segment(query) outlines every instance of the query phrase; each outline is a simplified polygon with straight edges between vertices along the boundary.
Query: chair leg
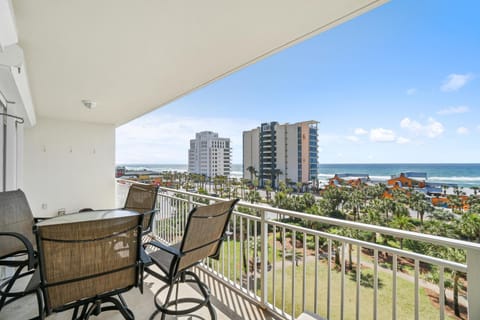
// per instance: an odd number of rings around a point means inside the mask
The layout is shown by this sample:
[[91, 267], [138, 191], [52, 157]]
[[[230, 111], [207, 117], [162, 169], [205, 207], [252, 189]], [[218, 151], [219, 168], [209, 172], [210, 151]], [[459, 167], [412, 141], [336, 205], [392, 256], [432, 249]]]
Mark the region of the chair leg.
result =
[[43, 295], [41, 287], [37, 288], [35, 294], [36, 294], [38, 309], [38, 317], [33, 318], [33, 319], [44, 320], [45, 316], [44, 317], [43, 302]]
[[31, 318], [31, 320], [36, 320], [38, 319], [43, 320], [45, 316], [43, 308], [43, 294], [42, 290], [39, 286], [35, 289], [27, 289], [27, 291], [21, 292], [10, 292], [18, 279], [28, 276], [34, 273], [34, 269], [22, 273], [22, 270], [27, 266], [24, 265], [17, 268], [13, 276], [9, 279], [0, 284], [0, 311], [8, 304], [13, 302], [30, 294], [35, 293], [37, 301], [38, 315], [37, 317]]
[[[165, 309], [165, 311], [168, 307], [170, 302], [170, 297], [173, 289], [173, 285], [171, 285], [167, 293], [164, 304], [160, 308], [158, 304], [157, 303], [157, 296], [161, 291], [161, 289], [158, 291], [154, 298], [155, 299], [155, 303], [157, 307], [157, 309]], [[162, 312], [161, 320], [165, 320], [167, 314], [166, 312]], [[178, 296], [178, 286], [177, 288], [177, 298]]]
[[199, 287], [202, 293], [202, 294], [207, 301], [206, 305], [209, 311], [212, 320], [216, 320], [217, 316], [212, 304], [211, 305], [210, 296], [210, 292], [208, 288], [200, 279], [197, 274], [194, 273], [186, 270], [185, 274], [192, 276]]
[[[157, 308], [157, 310], [151, 315], [150, 319], [153, 320], [158, 313], [162, 313], [161, 320], [165, 319], [167, 315], [183, 315], [194, 314], [194, 312], [205, 306], [208, 308], [212, 320], [217, 320], [216, 313], [210, 301], [210, 291], [206, 285], [200, 281], [200, 278], [195, 274], [193, 272], [185, 271], [183, 275], [176, 281], [174, 283], [165, 285], [157, 291], [154, 297], [154, 302]], [[199, 287], [203, 299], [190, 297], [178, 298], [178, 284], [187, 282], [194, 283]], [[162, 304], [159, 301], [159, 295], [168, 288], [165, 300]], [[194, 306], [186, 309], [182, 309], [178, 310], [178, 306], [184, 303], [194, 304]], [[174, 301], [170, 301], [172, 292], [174, 288], [176, 285], [176, 293]], [[188, 274], [192, 279], [186, 278]], [[174, 309], [170, 309], [173, 305]]]
[[[25, 266], [22, 266], [17, 268], [14, 274], [10, 279], [3, 283], [0, 287], [0, 311], [7, 304], [23, 296], [23, 292], [16, 295], [14, 293], [10, 293], [10, 291], [15, 283], [24, 267]], [[7, 301], [7, 297], [11, 297], [11, 299]], [[5, 287], [5, 289], [2, 288]]]

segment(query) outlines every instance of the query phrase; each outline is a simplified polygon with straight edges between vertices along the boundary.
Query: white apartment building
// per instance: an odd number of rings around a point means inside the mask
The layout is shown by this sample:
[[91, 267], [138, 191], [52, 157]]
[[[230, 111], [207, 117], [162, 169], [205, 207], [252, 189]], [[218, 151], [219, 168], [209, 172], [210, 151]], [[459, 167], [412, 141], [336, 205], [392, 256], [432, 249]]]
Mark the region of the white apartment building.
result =
[[190, 140], [189, 156], [188, 163], [188, 172], [191, 173], [202, 174], [208, 177], [222, 176], [226, 176], [230, 175], [231, 165], [231, 146], [229, 138], [219, 138], [218, 134], [210, 131], [205, 131], [197, 133], [195, 139]]
[[278, 181], [286, 181], [307, 183], [317, 179], [318, 171], [318, 146], [317, 121], [305, 121], [292, 124], [279, 124], [276, 122], [262, 123], [261, 126], [251, 130], [243, 132], [243, 174], [244, 178], [251, 179], [253, 175], [250, 168], [254, 168], [255, 178], [258, 178], [260, 186], [264, 185], [265, 180], [269, 179], [274, 187], [278, 186]]

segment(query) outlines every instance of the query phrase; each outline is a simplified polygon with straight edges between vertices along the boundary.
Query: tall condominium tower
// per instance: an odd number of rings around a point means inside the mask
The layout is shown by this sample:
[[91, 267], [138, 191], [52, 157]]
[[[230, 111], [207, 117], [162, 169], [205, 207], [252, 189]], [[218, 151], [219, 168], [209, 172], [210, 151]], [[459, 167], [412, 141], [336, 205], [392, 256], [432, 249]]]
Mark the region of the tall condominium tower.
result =
[[195, 139], [190, 140], [189, 156], [188, 163], [188, 172], [206, 175], [208, 177], [213, 177], [223, 175], [227, 176], [230, 174], [231, 166], [231, 146], [229, 138], [219, 138], [217, 133], [209, 131], [198, 132]]
[[258, 178], [260, 186], [264, 185], [267, 179], [271, 181], [273, 186], [276, 187], [279, 181], [301, 182], [306, 183], [317, 180], [318, 170], [318, 146], [317, 121], [307, 121], [291, 124], [286, 123], [281, 125], [276, 122], [263, 123], [258, 128], [243, 132], [243, 174], [244, 178], [251, 179], [252, 176]]

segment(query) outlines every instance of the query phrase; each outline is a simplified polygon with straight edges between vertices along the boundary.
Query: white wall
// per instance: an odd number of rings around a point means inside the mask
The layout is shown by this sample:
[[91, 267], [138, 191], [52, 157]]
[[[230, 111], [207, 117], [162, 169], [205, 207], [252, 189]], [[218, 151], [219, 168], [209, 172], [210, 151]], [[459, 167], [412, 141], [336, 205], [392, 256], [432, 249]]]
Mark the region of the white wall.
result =
[[86, 207], [98, 209], [115, 208], [115, 129], [114, 125], [103, 125], [72, 121], [59, 120], [38, 117], [36, 127], [25, 129], [24, 146], [24, 189], [33, 212], [34, 216], [51, 216], [56, 215], [59, 209], [64, 208], [67, 212], [74, 212]]
[[[0, 115], [0, 191], [15, 190], [22, 187], [22, 170], [23, 148], [23, 136], [24, 124], [19, 123], [16, 119], [2, 115]], [[5, 109], [2, 102], [0, 102], [0, 113], [6, 113], [15, 116], [20, 116], [19, 111], [15, 104], [11, 104]], [[4, 155], [5, 157], [5, 168], [4, 165]]]

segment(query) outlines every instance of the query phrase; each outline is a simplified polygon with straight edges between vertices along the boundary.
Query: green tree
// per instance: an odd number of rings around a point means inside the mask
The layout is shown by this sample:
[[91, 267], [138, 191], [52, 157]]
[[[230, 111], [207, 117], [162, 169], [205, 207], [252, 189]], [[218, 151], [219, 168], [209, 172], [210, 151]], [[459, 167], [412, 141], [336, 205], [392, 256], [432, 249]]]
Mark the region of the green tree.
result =
[[252, 183], [255, 175], [255, 178], [257, 174], [257, 170], [252, 166], [249, 166], [248, 168], [247, 166], [247, 170], [250, 174], [250, 180]]
[[264, 186], [266, 194], [266, 199], [269, 203], [271, 199], [271, 193], [273, 190], [271, 184], [272, 184], [271, 180], [267, 179], [264, 182], [265, 186]]
[[277, 190], [279, 186], [279, 182], [278, 180], [281, 174], [282, 176], [283, 172], [279, 169], [277, 168], [275, 169], [274, 169], [272, 173], [273, 175], [274, 186]]
[[[390, 227], [400, 229], [400, 230], [411, 231], [415, 229], [415, 225], [413, 224], [412, 219], [408, 216], [403, 215], [399, 216], [396, 216], [390, 223]], [[403, 238], [399, 238], [400, 246], [401, 249], [403, 249]]]
[[478, 214], [467, 212], [461, 216], [461, 217], [457, 222], [457, 229], [459, 234], [464, 237], [469, 241], [479, 242], [480, 238], [480, 217]]

